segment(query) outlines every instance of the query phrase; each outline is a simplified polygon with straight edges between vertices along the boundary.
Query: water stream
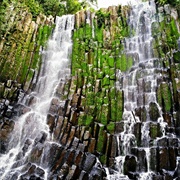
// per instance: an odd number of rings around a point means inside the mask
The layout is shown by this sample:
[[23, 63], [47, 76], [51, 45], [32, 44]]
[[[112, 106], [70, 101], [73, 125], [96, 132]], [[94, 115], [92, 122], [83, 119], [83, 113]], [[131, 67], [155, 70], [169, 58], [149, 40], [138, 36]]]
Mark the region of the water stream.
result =
[[[52, 115], [61, 118], [59, 114], [53, 113], [54, 109], [51, 109], [52, 102], [60, 104], [64, 107], [65, 102], [61, 99], [61, 95], [57, 96], [57, 89], [59, 85], [67, 80], [70, 76], [70, 56], [72, 49], [72, 31], [74, 28], [74, 15], [69, 15], [56, 18], [56, 26], [51, 38], [48, 41], [47, 48], [42, 51], [42, 66], [39, 78], [34, 91], [19, 101], [19, 106], [23, 108], [19, 110], [19, 116], [15, 120], [15, 126], [9, 141], [6, 154], [0, 154], [0, 176], [1, 180], [30, 179], [31, 171], [36, 175], [40, 180], [44, 180], [56, 178], [52, 171], [57, 168], [59, 172], [58, 177], [62, 175], [59, 165], [61, 160], [64, 167], [70, 167], [74, 171], [79, 168], [80, 159], [82, 158], [86, 166], [79, 169], [81, 172], [80, 177], [86, 177], [90, 171], [89, 164], [97, 166], [91, 173], [101, 169], [106, 169], [107, 180], [127, 180], [131, 177], [131, 179], [145, 180], [152, 179], [155, 172], [156, 167], [152, 167], [151, 158], [152, 160], [152, 150], [158, 138], [152, 135], [152, 128], [158, 129], [160, 126], [161, 134], [157, 137], [162, 138], [165, 137], [165, 130], [166, 125], [163, 118], [161, 109], [157, 102], [156, 95], [156, 89], [158, 85], [158, 79], [161, 75], [159, 60], [154, 54], [152, 45], [153, 41], [151, 30], [152, 23], [156, 21], [156, 9], [154, 0], [140, 3], [132, 7], [129, 15], [128, 22], [130, 29], [130, 37], [124, 39], [124, 54], [128, 57], [132, 57], [133, 61], [133, 65], [129, 71], [125, 72], [121, 72], [117, 75], [118, 79], [117, 85], [119, 85], [118, 89], [123, 90], [124, 102], [123, 118], [121, 122], [123, 125], [122, 132], [114, 135], [117, 147], [116, 151], [115, 164], [113, 155], [112, 161], [113, 167], [103, 167], [99, 160], [98, 154], [92, 154], [84, 150], [84, 143], [80, 144], [78, 137], [74, 138], [72, 152], [67, 155], [70, 160], [77, 150], [77, 164], [71, 166], [67, 163], [62, 161], [61, 156], [66, 156], [64, 153], [70, 149], [64, 149], [62, 154], [61, 144], [55, 140], [55, 133], [53, 133], [48, 122], [48, 117]], [[93, 23], [91, 21], [91, 14], [87, 12], [86, 24], [91, 24], [94, 33]], [[72, 132], [72, 137], [75, 136], [75, 125], [71, 128], [67, 126], [68, 132]], [[156, 109], [156, 115], [152, 116], [150, 112], [152, 108]], [[78, 133], [85, 134], [85, 128], [79, 128]], [[132, 162], [136, 163], [136, 167], [128, 163]], [[79, 149], [78, 142], [81, 146], [83, 153]], [[88, 140], [90, 132], [86, 131]], [[59, 158], [55, 164], [54, 158]], [[97, 161], [91, 162], [94, 157]], [[68, 123], [65, 118], [64, 124]], [[156, 160], [154, 164], [153, 166], [156, 166]], [[60, 132], [62, 129], [58, 127]], [[177, 164], [180, 162], [178, 158]], [[89, 158], [85, 157], [89, 155]]]
[[[130, 29], [131, 34], [130, 38], [125, 38], [124, 47], [125, 45], [125, 55], [133, 57], [133, 66], [130, 71], [125, 73], [121, 73], [119, 80], [122, 88], [124, 92], [124, 111], [123, 115], [124, 131], [117, 136], [118, 140], [120, 136], [120, 142], [118, 143], [121, 147], [121, 152], [117, 153], [120, 155], [116, 159], [116, 165], [121, 170], [108, 178], [112, 180], [115, 179], [130, 179], [126, 176], [122, 176], [124, 175], [124, 169], [125, 157], [132, 158], [132, 149], [136, 148], [140, 151], [145, 153], [145, 157], [146, 161], [144, 167], [139, 167], [139, 175], [138, 179], [143, 180], [152, 179], [152, 175], [153, 173], [150, 167], [150, 140], [151, 140], [150, 133], [150, 126], [151, 118], [149, 112], [151, 102], [159, 109], [159, 115], [158, 122], [161, 122], [160, 125], [163, 131], [164, 126], [164, 122], [162, 120], [162, 114], [161, 109], [158, 104], [156, 98], [157, 77], [159, 77], [161, 73], [156, 73], [156, 70], [154, 66], [157, 60], [153, 53], [152, 43], [153, 39], [151, 33], [151, 26], [155, 20], [156, 9], [154, 1], [150, 1], [141, 3], [132, 7], [128, 22]], [[141, 125], [141, 139], [137, 143], [137, 137], [135, 137], [135, 132], [137, 127], [137, 123]], [[143, 120], [137, 115], [137, 111], [141, 108], [146, 112], [146, 116]], [[137, 163], [140, 160], [136, 159]]]
[[[0, 175], [1, 179], [6, 180], [22, 178], [21, 175], [26, 173], [26, 168], [29, 162], [35, 162], [36, 166], [39, 167], [39, 172], [40, 174], [40, 169], [44, 171], [42, 177], [43, 179], [47, 179], [48, 173], [48, 166], [44, 160], [49, 153], [46, 152], [48, 148], [47, 144], [51, 143], [51, 136], [49, 128], [47, 124], [47, 116], [50, 106], [51, 101], [56, 95], [56, 90], [59, 83], [70, 75], [70, 57], [72, 46], [71, 38], [72, 30], [74, 27], [74, 15], [66, 15], [68, 16], [56, 17], [56, 26], [52, 35], [52, 38], [49, 39], [46, 50], [42, 51], [42, 63], [43, 63], [40, 75], [35, 91], [28, 95], [19, 103], [23, 105], [27, 112], [22, 115], [16, 119], [15, 125], [9, 145], [8, 149], [6, 154], [1, 155], [0, 171]], [[37, 145], [40, 150], [36, 151], [39, 152], [42, 150], [42, 158], [39, 160], [33, 160], [32, 152], [36, 150], [32, 149]], [[42, 144], [38, 144], [39, 141]]]

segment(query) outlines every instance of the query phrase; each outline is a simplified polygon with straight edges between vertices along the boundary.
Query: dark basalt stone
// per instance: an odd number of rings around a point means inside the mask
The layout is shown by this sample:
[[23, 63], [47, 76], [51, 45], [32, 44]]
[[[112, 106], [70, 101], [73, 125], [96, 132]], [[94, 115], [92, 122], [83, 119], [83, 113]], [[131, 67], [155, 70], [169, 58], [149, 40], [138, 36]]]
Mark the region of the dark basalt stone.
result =
[[160, 116], [159, 110], [156, 103], [152, 102], [149, 104], [149, 115], [151, 120], [153, 121], [157, 121]]
[[55, 115], [49, 114], [47, 116], [47, 123], [49, 126], [50, 131], [52, 134], [55, 124], [55, 118], [57, 117], [53, 116]]
[[84, 156], [85, 159], [82, 167], [84, 171], [88, 172], [89, 173], [93, 167], [96, 161], [96, 156], [92, 154], [88, 153], [87, 153], [85, 157]]
[[137, 164], [135, 156], [132, 156], [128, 155], [125, 157], [124, 168], [124, 173], [125, 175], [129, 175], [129, 172], [135, 172], [136, 170]]
[[168, 141], [167, 137], [163, 137], [157, 140], [157, 146], [163, 147], [167, 147], [168, 143]]
[[58, 178], [61, 179], [65, 179], [68, 174], [69, 170], [69, 165], [65, 163], [64, 163], [58, 173]]
[[[148, 166], [153, 173], [152, 180], [165, 180], [178, 179], [180, 175], [180, 164], [179, 160], [180, 152], [179, 146], [180, 124], [180, 117], [179, 102], [180, 98], [179, 87], [179, 57], [180, 53], [175, 48], [175, 42], [172, 46], [169, 41], [176, 42], [173, 34], [176, 29], [171, 21], [170, 15], [161, 18], [157, 12], [153, 18], [157, 21], [152, 24], [152, 35], [155, 39], [150, 44], [146, 41], [147, 37], [148, 25], [146, 20], [148, 11], [140, 11], [139, 27], [138, 28], [141, 34], [138, 38], [138, 44], [136, 39], [124, 45], [129, 49], [126, 55], [122, 53], [127, 49], [123, 49], [121, 37], [116, 38], [116, 34], [113, 29], [114, 27], [121, 29], [116, 24], [124, 27], [126, 20], [128, 21], [131, 7], [127, 7], [125, 11], [120, 7], [110, 7], [107, 12], [103, 10], [97, 18], [96, 13], [88, 11], [81, 11], [76, 14], [76, 22], [74, 31], [75, 37], [75, 41], [78, 45], [76, 58], [79, 58], [79, 62], [72, 64], [72, 71], [74, 66], [79, 67], [74, 69], [76, 75], [67, 79], [59, 79], [59, 83], [55, 93], [55, 96], [51, 101], [47, 117], [47, 123], [49, 127], [51, 137], [47, 140], [47, 134], [43, 132], [38, 132], [34, 142], [27, 138], [20, 151], [12, 168], [19, 168], [23, 166], [22, 170], [13, 174], [10, 180], [20, 179], [25, 180], [40, 180], [44, 178], [45, 174], [44, 168], [49, 170], [48, 179], [51, 180], [75, 179], [92, 180], [101, 180], [105, 179], [106, 174], [103, 167], [107, 167], [110, 171], [110, 175], [120, 171], [116, 164], [116, 157], [120, 156], [124, 156], [125, 160], [123, 165], [124, 174], [122, 178], [127, 179], [125, 175], [128, 175], [129, 179], [139, 179], [140, 173], [148, 171]], [[10, 79], [0, 84], [0, 97], [5, 99], [0, 100], [0, 152], [5, 153], [7, 149], [8, 139], [14, 127], [14, 121], [8, 120], [14, 116], [14, 107], [15, 109], [15, 115], [19, 116], [29, 112], [37, 101], [36, 94], [30, 94], [25, 104], [20, 104], [13, 106], [22, 87], [14, 86], [15, 82]], [[126, 106], [133, 118], [129, 123], [129, 117], [122, 120], [124, 95], [126, 90], [124, 88], [122, 98], [118, 98], [118, 90], [122, 91], [123, 84], [129, 84], [128, 96], [129, 102], [126, 102]], [[171, 96], [173, 106], [165, 113], [166, 95], [162, 96], [164, 88], [158, 87], [158, 85], [163, 83], [167, 84], [171, 93], [167, 93], [167, 98]], [[133, 137], [132, 142], [128, 142], [130, 153], [125, 157], [123, 149], [124, 144], [123, 133], [130, 133]], [[159, 105], [155, 102], [149, 102], [149, 96], [153, 90], [157, 99]], [[100, 119], [103, 113], [102, 109], [104, 104], [107, 106], [106, 116], [106, 122]], [[167, 127], [162, 134], [161, 124], [158, 121], [161, 116]], [[158, 10], [163, 15], [165, 11], [167, 14], [173, 13], [165, 6]], [[96, 21], [101, 22], [105, 29], [95, 29], [99, 26]], [[95, 36], [91, 37], [88, 33], [89, 29], [91, 33], [93, 28]], [[148, 140], [142, 138], [146, 130], [147, 132]], [[90, 122], [86, 122], [83, 118], [90, 116]], [[137, 52], [132, 51], [136, 45], [138, 48]], [[116, 80], [120, 82], [118, 86], [114, 86]], [[151, 81], [151, 78], [157, 78], [155, 83]], [[149, 148], [149, 157], [145, 148]], [[120, 75], [117, 74], [122, 67], [122, 71]], [[153, 46], [153, 50], [149, 50], [149, 46]], [[23, 157], [28, 154], [25, 162]], [[111, 92], [112, 85], [115, 91]], [[27, 93], [31, 92], [26, 87]], [[167, 55], [164, 51], [170, 51]], [[10, 45], [13, 42], [6, 42]], [[126, 17], [122, 17], [124, 12]], [[82, 117], [81, 122], [78, 118]], [[92, 22], [95, 25], [91, 27]], [[68, 25], [67, 21], [65, 29]], [[153, 86], [157, 83], [157, 87]], [[117, 59], [121, 56], [122, 59]], [[111, 113], [112, 109], [114, 114]]]
[[149, 134], [152, 139], [154, 139], [158, 137], [161, 137], [162, 135], [162, 133], [161, 128], [159, 123], [151, 123], [153, 122], [149, 123], [149, 129], [150, 133]]
[[66, 158], [66, 154], [68, 154], [64, 148], [54, 143], [50, 144], [52, 143], [46, 143], [44, 147], [43, 153], [42, 157], [41, 162], [43, 166], [43, 168], [47, 168], [47, 167], [51, 168], [53, 172], [59, 168], [61, 167], [64, 162]]
[[24, 144], [23, 148], [22, 149], [24, 155], [28, 150], [29, 147], [32, 143], [33, 142], [29, 139], [27, 139]]
[[145, 107], [138, 107], [140, 108], [136, 108], [135, 111], [135, 115], [138, 116], [141, 122], [145, 122], [147, 118], [147, 111]]
[[142, 123], [140, 122], [139, 122], [134, 125], [133, 134], [135, 135], [137, 144], [139, 146], [141, 143], [141, 139], [142, 135], [141, 130]]
[[137, 161], [138, 167], [139, 168], [138, 171], [141, 172], [146, 172], [147, 170], [147, 164], [146, 151], [143, 149], [138, 149], [137, 159], [138, 163]]

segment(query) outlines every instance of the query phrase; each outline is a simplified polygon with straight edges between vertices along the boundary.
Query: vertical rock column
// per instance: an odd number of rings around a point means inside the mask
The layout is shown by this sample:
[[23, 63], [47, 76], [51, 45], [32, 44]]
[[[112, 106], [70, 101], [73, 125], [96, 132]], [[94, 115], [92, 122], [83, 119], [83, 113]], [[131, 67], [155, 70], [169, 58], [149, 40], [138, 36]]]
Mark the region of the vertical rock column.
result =
[[13, 124], [9, 119], [14, 114], [13, 106], [23, 94], [22, 92], [26, 92], [31, 89], [32, 89], [38, 75], [39, 68], [41, 63], [40, 52], [40, 48], [45, 45], [45, 43], [51, 33], [53, 22], [53, 17], [45, 17], [44, 15], [40, 15], [34, 20], [32, 15], [26, 7], [21, 7], [21, 4], [17, 3], [18, 4], [11, 4], [6, 10], [4, 15], [5, 19], [4, 28], [6, 31], [2, 32], [0, 39], [0, 90], [0, 137], [2, 146], [1, 151], [4, 151], [5, 147], [4, 144], [7, 139], [9, 134], [13, 128]]
[[121, 41], [123, 37], [128, 35], [128, 28], [126, 22], [126, 15], [129, 9], [120, 7], [110, 7], [107, 9], [101, 9], [95, 13], [88, 11], [82, 11], [76, 14], [75, 28], [73, 35], [72, 68], [72, 71], [74, 87], [69, 95], [70, 100], [72, 98], [70, 105], [70, 109], [75, 108], [77, 109], [76, 119], [74, 121], [75, 124], [84, 131], [83, 135], [88, 134], [87, 138], [83, 139], [82, 137], [78, 137], [83, 140], [87, 151], [98, 155], [102, 163], [110, 165], [109, 159], [113, 158], [117, 155], [116, 152], [117, 147], [115, 135], [116, 131], [119, 131], [119, 124], [122, 118], [123, 108], [123, 94], [122, 90], [116, 88], [116, 82], [118, 74], [122, 71], [125, 71], [132, 66], [132, 58], [126, 58], [125, 54], [123, 54]]
[[22, 90], [26, 92], [30, 88], [32, 88], [32, 83], [37, 77], [41, 61], [40, 60], [40, 49], [45, 43], [51, 32], [53, 22], [53, 18], [51, 17], [48, 18], [43, 15], [39, 15], [35, 22], [33, 19], [32, 14], [28, 12], [28, 10], [24, 7], [19, 9], [17, 4], [16, 6], [12, 5], [12, 7], [7, 9], [6, 14], [7, 12], [7, 18], [6, 16], [7, 22], [6, 26], [7, 31], [3, 34], [0, 40], [0, 45], [1, 43], [0, 50], [1, 55], [0, 68], [1, 69], [0, 76], [0, 98], [9, 100], [11, 103], [16, 102], [19, 94], [19, 91]]

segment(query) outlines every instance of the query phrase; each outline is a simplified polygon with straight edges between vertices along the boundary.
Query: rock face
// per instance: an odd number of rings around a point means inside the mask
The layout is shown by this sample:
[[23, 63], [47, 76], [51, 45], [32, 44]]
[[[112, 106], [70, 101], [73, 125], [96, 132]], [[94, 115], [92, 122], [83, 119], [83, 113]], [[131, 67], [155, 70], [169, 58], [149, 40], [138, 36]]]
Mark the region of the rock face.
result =
[[[14, 110], [14, 106], [18, 99], [22, 98], [26, 92], [31, 91], [35, 85], [38, 75], [41, 62], [41, 58], [40, 51], [45, 44], [51, 32], [54, 21], [53, 17], [47, 17], [43, 15], [39, 15], [35, 20], [32, 15], [28, 10], [27, 7], [22, 6], [22, 4], [18, 3], [13, 3], [5, 9], [4, 4], [0, 5], [0, 10], [5, 11], [4, 18], [4, 23], [1, 27], [0, 48], [1, 59], [0, 62], [0, 115], [1, 127], [7, 126], [5, 122], [10, 121], [11, 123], [10, 117], [15, 114]], [[1, 136], [7, 136], [11, 130], [7, 130], [2, 127], [2, 131], [7, 135], [0, 135]], [[4, 140], [1, 140], [2, 144], [4, 144]]]
[[[153, 57], [152, 61], [136, 63], [142, 60], [138, 52], [132, 52], [134, 42], [127, 44], [125, 37], [131, 38], [135, 33], [129, 25], [130, 18], [132, 11], [131, 7], [112, 7], [95, 12], [81, 11], [75, 15], [75, 26], [73, 32], [73, 44], [72, 53], [71, 78], [63, 79], [59, 84], [56, 91], [56, 98], [51, 99], [47, 120], [52, 141], [48, 142], [46, 133], [41, 132], [34, 143], [27, 139], [12, 168], [17, 168], [24, 165], [23, 170], [14, 174], [12, 178], [31, 179], [42, 179], [46, 177], [50, 179], [106, 179], [110, 178], [121, 179], [136, 179], [150, 177], [154, 179], [176, 179], [180, 176], [179, 151], [180, 118], [179, 105], [179, 64], [180, 60], [178, 43], [179, 35], [179, 22], [175, 11], [168, 6], [162, 7], [156, 7], [155, 18], [151, 25], [152, 40], [150, 44], [143, 44], [142, 48], [144, 59], [149, 59], [149, 46], [152, 47], [151, 53]], [[18, 105], [18, 112], [13, 111], [13, 105], [21, 94], [22, 89], [26, 90], [31, 89], [35, 82], [32, 78], [36, 77], [36, 73], [31, 77], [29, 73], [32, 68], [34, 73], [37, 66], [33, 63], [41, 45], [36, 39], [40, 40], [43, 34], [47, 35], [46, 31], [48, 27], [46, 19], [33, 21], [31, 16], [24, 12], [23, 19], [26, 23], [21, 28], [23, 33], [31, 37], [25, 38], [28, 42], [28, 51], [24, 50], [13, 41], [6, 41], [12, 44], [8, 58], [16, 60], [16, 52], [20, 49], [22, 58], [26, 56], [32, 57], [27, 60], [29, 71], [24, 71], [24, 76], [19, 74], [17, 70], [8, 65], [9, 60], [4, 61], [3, 70], [0, 75], [3, 79], [0, 86], [1, 104], [1, 129], [0, 133], [1, 145], [1, 153], [5, 153], [9, 135], [13, 129], [14, 123], [11, 116], [24, 114], [29, 111], [28, 105], [33, 105], [37, 100], [35, 96], [31, 96], [25, 105]], [[149, 13], [143, 11], [139, 18], [140, 25], [139, 30], [144, 36], [147, 31], [147, 23], [144, 14]], [[26, 163], [22, 162], [21, 158], [29, 151], [31, 152]], [[4, 53], [7, 48], [6, 44], [1, 40], [0, 51]], [[148, 72], [152, 72], [157, 79], [152, 81], [147, 78], [152, 75]], [[152, 91], [155, 95], [155, 101], [149, 98]], [[132, 81], [138, 85], [135, 89]], [[132, 91], [123, 87], [134, 88]], [[4, 73], [8, 66], [8, 73]], [[31, 80], [27, 82], [29, 75]], [[16, 71], [16, 75], [11, 70]], [[46, 170], [48, 168], [48, 176]]]

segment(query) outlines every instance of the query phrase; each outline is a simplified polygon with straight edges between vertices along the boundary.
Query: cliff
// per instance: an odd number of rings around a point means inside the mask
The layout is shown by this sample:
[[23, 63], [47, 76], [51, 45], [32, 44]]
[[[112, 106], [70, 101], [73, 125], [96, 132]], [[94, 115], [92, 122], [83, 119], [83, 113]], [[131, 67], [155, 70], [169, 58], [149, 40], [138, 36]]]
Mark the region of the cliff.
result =
[[[152, 23], [151, 28], [151, 34], [153, 39], [151, 43], [153, 57], [156, 57], [152, 60], [154, 77], [157, 77], [157, 84], [153, 86], [157, 103], [154, 103], [148, 96], [151, 91], [152, 86], [151, 80], [147, 80], [150, 74], [148, 70], [149, 66], [148, 62], [138, 64], [138, 69], [135, 75], [135, 79], [138, 83], [138, 92], [132, 92], [128, 97], [130, 102], [133, 100], [136, 93], [139, 95], [137, 100], [140, 105], [131, 113], [131, 124], [126, 124], [126, 119], [122, 119], [125, 107], [125, 97], [126, 91], [122, 87], [122, 77], [128, 75], [127, 85], [133, 77], [129, 75], [136, 67], [135, 61], [139, 58], [137, 53], [128, 53], [126, 50], [125, 38], [129, 38], [136, 33], [130, 29], [128, 22], [133, 7], [127, 6], [123, 7], [119, 6], [115, 6], [93, 12], [89, 10], [85, 11], [81, 11], [75, 14], [75, 25], [72, 38], [73, 44], [71, 61], [71, 77], [59, 86], [57, 90], [57, 95], [64, 103], [63, 107], [57, 99], [52, 100], [47, 119], [47, 123], [54, 141], [62, 145], [61, 147], [57, 146], [53, 144], [48, 146], [50, 154], [44, 162], [49, 162], [51, 177], [55, 177], [61, 179], [102, 179], [107, 176], [106, 168], [110, 174], [114, 174], [117, 170], [116, 157], [120, 156], [124, 156], [123, 167], [123, 174], [132, 179], [138, 179], [140, 171], [147, 172], [149, 167], [154, 173], [154, 178], [158, 179], [167, 178], [172, 179], [179, 176], [180, 166], [178, 163], [179, 151], [180, 120], [179, 117], [180, 112], [179, 108], [180, 96], [180, 69], [179, 71], [180, 53], [179, 31], [180, 26], [177, 11], [168, 5], [161, 7], [156, 7], [155, 19]], [[21, 9], [21, 11], [17, 11], [18, 7], [12, 7], [7, 8], [7, 17], [6, 31], [1, 39], [0, 44], [1, 60], [0, 65], [2, 69], [0, 73], [1, 121], [1, 129], [0, 133], [1, 145], [1, 153], [5, 152], [9, 134], [13, 128], [14, 122], [11, 118], [17, 114], [17, 110], [13, 110], [18, 99], [22, 96], [21, 90], [27, 93], [32, 90], [36, 83], [41, 62], [41, 55], [40, 50], [50, 34], [53, 24], [53, 18], [48, 18], [40, 14], [34, 22], [32, 15], [28, 13], [26, 9]], [[35, 146], [32, 151], [30, 162], [24, 177], [29, 177], [34, 174], [38, 177], [37, 168], [33, 163], [39, 162], [42, 157], [42, 147]], [[130, 137], [128, 146], [130, 149], [130, 153], [126, 155], [124, 142], [122, 133], [130, 130], [126, 127], [130, 127], [133, 133], [133, 141]], [[146, 31], [147, 26], [143, 14], [140, 20], [142, 31]], [[143, 135], [145, 126], [148, 126], [148, 142], [143, 141]], [[151, 156], [147, 157], [145, 147], [150, 147]], [[38, 142], [43, 144], [45, 137], [43, 133]], [[148, 47], [144, 46], [144, 56], [148, 56]], [[162, 114], [162, 120], [165, 125], [163, 130], [161, 126], [160, 114]], [[21, 110], [26, 112], [26, 107]]]
[[[35, 20], [32, 15], [29, 11], [28, 8], [20, 3], [12, 3], [8, 6], [1, 4], [0, 8], [1, 12], [1, 26], [0, 30], [1, 34], [0, 41], [0, 70], [0, 108], [1, 130], [0, 134], [1, 138], [2, 145], [12, 129], [13, 122], [9, 121], [9, 118], [13, 116], [14, 112], [14, 106], [20, 98], [22, 98], [27, 92], [32, 90], [35, 85], [38, 76], [41, 63], [41, 53], [42, 49], [51, 33], [52, 29], [54, 25], [54, 20], [53, 16], [47, 17], [44, 15], [39, 14]], [[4, 147], [1, 147], [2, 152], [3, 151]]]

